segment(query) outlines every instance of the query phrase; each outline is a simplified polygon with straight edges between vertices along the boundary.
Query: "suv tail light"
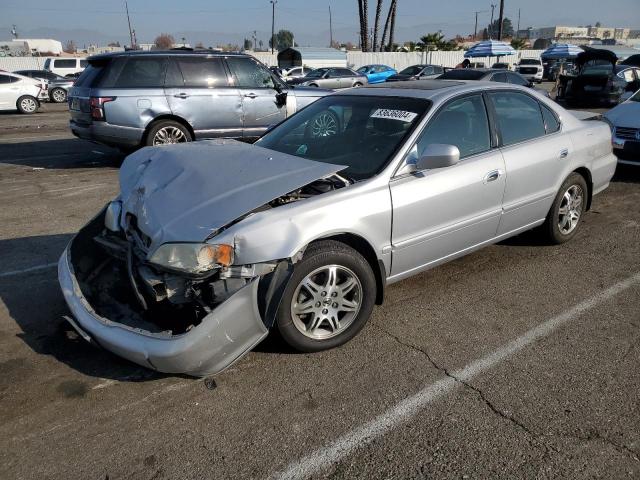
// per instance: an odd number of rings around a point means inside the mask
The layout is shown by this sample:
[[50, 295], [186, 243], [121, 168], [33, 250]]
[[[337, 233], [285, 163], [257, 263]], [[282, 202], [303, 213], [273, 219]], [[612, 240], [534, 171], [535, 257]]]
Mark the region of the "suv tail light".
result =
[[91, 117], [95, 120], [102, 121], [106, 121], [104, 109], [104, 104], [115, 100], [117, 97], [90, 97], [90, 107]]

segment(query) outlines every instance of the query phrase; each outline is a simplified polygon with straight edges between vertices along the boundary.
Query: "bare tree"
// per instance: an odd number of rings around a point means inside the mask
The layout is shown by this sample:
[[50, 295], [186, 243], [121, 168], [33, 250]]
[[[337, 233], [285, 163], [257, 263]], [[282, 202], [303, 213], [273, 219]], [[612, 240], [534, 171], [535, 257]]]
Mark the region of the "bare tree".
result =
[[171, 48], [175, 44], [175, 40], [173, 36], [169, 34], [165, 33], [161, 33], [160, 35], [155, 38], [154, 43], [155, 47], [159, 49], [167, 49]]
[[75, 53], [77, 52], [77, 48], [75, 42], [72, 40], [68, 40], [65, 45], [64, 49], [64, 52], [69, 53]]
[[377, 0], [374, 26], [373, 41], [372, 49], [375, 51], [382, 50], [382, 43], [378, 46], [378, 37], [380, 17], [383, 4], [383, 0]]

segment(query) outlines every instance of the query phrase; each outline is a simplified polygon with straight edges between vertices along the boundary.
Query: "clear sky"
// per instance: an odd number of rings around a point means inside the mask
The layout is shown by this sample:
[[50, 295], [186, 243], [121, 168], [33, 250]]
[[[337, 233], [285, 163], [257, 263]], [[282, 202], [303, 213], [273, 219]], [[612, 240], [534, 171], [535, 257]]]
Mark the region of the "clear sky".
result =
[[[251, 31], [269, 32], [271, 27], [271, 5], [268, 0], [153, 0], [128, 0], [131, 17], [139, 42], [151, 41], [159, 32], [210, 32], [249, 37]], [[0, 26], [3, 30], [0, 40], [8, 38], [11, 25], [15, 23], [20, 31], [27, 32], [52, 30], [69, 32], [80, 29], [92, 30], [124, 42], [128, 36], [123, 0], [0, 0]], [[516, 26], [519, 7], [521, 11], [521, 26], [580, 25], [593, 24], [599, 21], [605, 26], [625, 26], [640, 29], [640, 0], [506, 0], [506, 14]], [[479, 26], [485, 26], [489, 20], [491, 3], [499, 4], [499, 0], [398, 0], [396, 39], [402, 41], [422, 28], [425, 32], [441, 29], [447, 36], [472, 33], [475, 11], [479, 11]], [[276, 8], [276, 27], [292, 30], [302, 43], [316, 43], [328, 30], [328, 5], [332, 7], [334, 36], [339, 41], [355, 41], [358, 29], [357, 0], [278, 0]], [[374, 15], [377, 0], [369, 0], [370, 18]], [[384, 0], [385, 15], [390, 0]], [[199, 39], [187, 39], [194, 42]]]

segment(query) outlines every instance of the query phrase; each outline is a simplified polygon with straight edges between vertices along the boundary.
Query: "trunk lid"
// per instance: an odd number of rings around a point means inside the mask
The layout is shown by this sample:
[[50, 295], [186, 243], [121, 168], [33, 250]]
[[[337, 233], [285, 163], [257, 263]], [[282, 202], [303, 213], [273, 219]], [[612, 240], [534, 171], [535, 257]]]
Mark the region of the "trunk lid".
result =
[[120, 170], [120, 183], [124, 214], [121, 219], [121, 226], [126, 229], [127, 215], [134, 217], [136, 227], [149, 239], [149, 252], [165, 242], [202, 242], [217, 230], [270, 201], [318, 179], [340, 171], [346, 167], [309, 160], [232, 140], [209, 140], [183, 144], [144, 148], [127, 157]]

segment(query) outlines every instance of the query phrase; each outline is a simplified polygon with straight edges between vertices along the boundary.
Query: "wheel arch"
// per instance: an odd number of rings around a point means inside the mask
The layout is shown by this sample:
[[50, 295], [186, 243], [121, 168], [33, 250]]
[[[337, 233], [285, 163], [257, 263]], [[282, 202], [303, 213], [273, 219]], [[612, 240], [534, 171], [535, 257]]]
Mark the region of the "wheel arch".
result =
[[586, 210], [589, 210], [591, 207], [593, 192], [593, 184], [592, 177], [591, 173], [589, 169], [583, 166], [576, 169], [571, 173], [576, 173], [580, 175], [584, 178], [587, 185], [587, 201]]
[[386, 283], [386, 268], [383, 261], [379, 259], [372, 245], [362, 236], [352, 233], [337, 233], [315, 239], [309, 245], [325, 240], [333, 240], [344, 244], [359, 252], [365, 259], [373, 271], [376, 282], [376, 296], [375, 303], [380, 306], [383, 302]]
[[191, 135], [194, 140], [196, 139], [195, 132], [192, 126], [188, 121], [181, 117], [171, 114], [163, 114], [153, 118], [146, 126], [144, 133], [142, 137], [142, 144], [146, 143], [149, 132], [157, 122], [165, 120], [170, 120], [179, 123], [189, 130]]

